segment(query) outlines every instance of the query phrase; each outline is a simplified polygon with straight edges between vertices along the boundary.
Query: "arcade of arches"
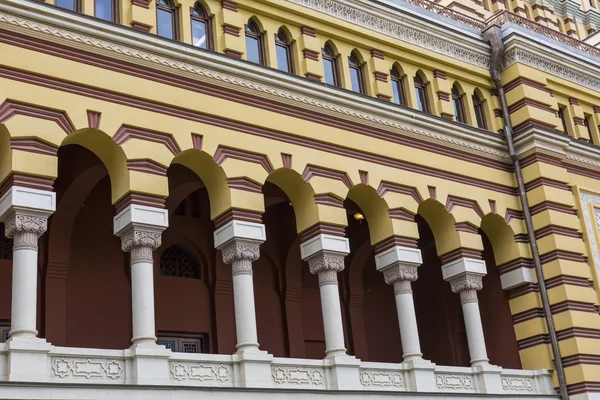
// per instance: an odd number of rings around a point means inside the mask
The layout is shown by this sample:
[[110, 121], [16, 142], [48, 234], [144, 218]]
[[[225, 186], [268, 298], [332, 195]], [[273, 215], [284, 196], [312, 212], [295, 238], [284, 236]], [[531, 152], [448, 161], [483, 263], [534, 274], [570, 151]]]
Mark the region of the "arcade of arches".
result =
[[[57, 199], [56, 211], [49, 220], [47, 232], [39, 239], [39, 259], [37, 327], [40, 336], [57, 346], [115, 349], [128, 348], [132, 337], [131, 273], [128, 254], [122, 251], [120, 240], [113, 232], [114, 207], [111, 200], [111, 179], [101, 160], [88, 150], [77, 145], [60, 147], [58, 155], [58, 177], [53, 184]], [[200, 351], [217, 354], [233, 354], [236, 350], [235, 315], [231, 267], [225, 264], [214, 243], [215, 224], [211, 218], [209, 194], [199, 176], [183, 165], [173, 163], [167, 172], [169, 195], [165, 202], [169, 217], [169, 226], [162, 234], [162, 243], [154, 253], [154, 292], [156, 336], [160, 337], [202, 337]], [[320, 359], [325, 356], [326, 347], [318, 280], [301, 256], [301, 235], [297, 234], [295, 209], [285, 191], [268, 181], [262, 187], [265, 211], [262, 217], [267, 239], [260, 247], [260, 257], [252, 264], [258, 341], [261, 349], [279, 357]], [[345, 258], [345, 268], [338, 275], [343, 331], [347, 353], [366, 361], [402, 362], [403, 354], [393, 285], [386, 284], [383, 274], [376, 269], [375, 247], [371, 245], [368, 215], [353, 200], [347, 199], [342, 204], [349, 220], [344, 235], [349, 240], [350, 252]], [[419, 336], [423, 357], [437, 364], [470, 366], [469, 350], [460, 297], [444, 279], [433, 233], [425, 217], [418, 214], [414, 217], [420, 239], [415, 244], [421, 252], [423, 261], [412, 287]], [[508, 292], [502, 290], [491, 244], [480, 228], [487, 273], [483, 278], [483, 288], [477, 292], [489, 362], [507, 368], [522, 368], [508, 301]], [[0, 250], [0, 282], [0, 320], [10, 321], [10, 252]], [[4, 237], [1, 246], [11, 246]]]

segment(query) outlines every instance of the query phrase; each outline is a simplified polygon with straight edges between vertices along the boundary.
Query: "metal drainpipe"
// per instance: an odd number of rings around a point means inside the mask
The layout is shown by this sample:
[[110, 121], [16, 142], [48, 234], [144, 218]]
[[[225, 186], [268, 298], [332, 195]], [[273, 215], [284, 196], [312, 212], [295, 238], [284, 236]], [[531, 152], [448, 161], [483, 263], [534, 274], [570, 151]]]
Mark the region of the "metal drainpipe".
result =
[[483, 32], [484, 39], [490, 43], [492, 51], [490, 65], [490, 73], [500, 99], [504, 124], [504, 130], [509, 156], [513, 163], [517, 180], [520, 200], [522, 204], [526, 227], [538, 282], [545, 318], [548, 328], [549, 334], [559, 386], [559, 393], [562, 400], [568, 400], [569, 398], [556, 331], [553, 320], [536, 239], [530, 210], [525, 189], [520, 162], [515, 152], [511, 122], [504, 91], [499, 74], [499, 68], [504, 52], [504, 45], [500, 25], [495, 24], [486, 28]]

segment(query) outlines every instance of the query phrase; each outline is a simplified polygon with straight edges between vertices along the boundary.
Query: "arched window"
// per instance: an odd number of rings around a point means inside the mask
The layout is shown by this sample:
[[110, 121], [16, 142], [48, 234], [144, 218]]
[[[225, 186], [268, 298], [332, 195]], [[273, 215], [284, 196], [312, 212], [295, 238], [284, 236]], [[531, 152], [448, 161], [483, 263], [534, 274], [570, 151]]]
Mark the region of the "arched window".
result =
[[325, 82], [330, 85], [335, 86], [340, 86], [339, 82], [339, 76], [337, 62], [337, 58], [334, 51], [328, 43], [322, 50], [322, 55], [324, 70], [324, 74]]
[[418, 74], [414, 79], [415, 91], [417, 103], [417, 109], [421, 111], [429, 113], [429, 109], [428, 98], [426, 89], [426, 85]]
[[198, 269], [196, 263], [190, 254], [180, 246], [174, 245], [166, 249], [163, 253], [160, 261], [161, 275], [184, 278], [198, 278]]
[[249, 20], [246, 26], [245, 31], [246, 52], [247, 60], [259, 64], [264, 64], [265, 60], [262, 39], [262, 34], [259, 28], [253, 20]]
[[94, 13], [95, 17], [106, 21], [113, 22], [118, 22], [118, 0], [94, 0]]
[[451, 92], [452, 98], [452, 102], [453, 104], [455, 117], [457, 122], [466, 123], [465, 112], [463, 103], [463, 99], [456, 87], [453, 87]]
[[77, 12], [81, 12], [81, 1], [79, 0], [56, 0], [55, 3], [57, 6], [65, 9]]
[[291, 44], [285, 32], [280, 28], [275, 36], [276, 49], [277, 63], [277, 68], [282, 71], [290, 73], [293, 73], [293, 66], [291, 48]]
[[6, 237], [4, 233], [5, 229], [4, 230], [4, 225], [0, 223], [0, 259], [8, 260], [12, 259], [13, 251], [13, 240]]
[[204, 7], [197, 2], [192, 9], [191, 16], [192, 44], [196, 47], [213, 50], [211, 20]]
[[366, 93], [364, 81], [363, 70], [362, 65], [357, 55], [353, 51], [348, 59], [350, 75], [351, 80], [352, 90], [357, 93]]
[[157, 14], [157, 32], [159, 36], [170, 39], [177, 39], [177, 29], [176, 16], [177, 10], [173, 3], [169, 0], [156, 0]]
[[406, 98], [404, 90], [403, 80], [402, 77], [395, 67], [390, 70], [390, 75], [392, 87], [393, 95], [393, 102], [402, 105], [406, 105]]
[[473, 105], [476, 118], [477, 126], [482, 129], [487, 129], [487, 127], [484, 110], [483, 105], [483, 103], [479, 96], [475, 92], [472, 97]]

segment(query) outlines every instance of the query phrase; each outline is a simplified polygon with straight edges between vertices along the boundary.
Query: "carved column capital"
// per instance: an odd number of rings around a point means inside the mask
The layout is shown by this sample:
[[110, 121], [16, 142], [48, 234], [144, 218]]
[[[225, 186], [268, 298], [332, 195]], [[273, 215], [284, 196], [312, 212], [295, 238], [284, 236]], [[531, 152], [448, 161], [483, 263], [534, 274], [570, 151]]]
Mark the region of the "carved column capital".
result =
[[394, 284], [399, 281], [404, 281], [413, 282], [417, 280], [418, 276], [417, 265], [413, 265], [401, 263], [396, 263], [382, 270], [386, 284]]
[[473, 302], [477, 302], [477, 291], [481, 290], [483, 286], [482, 283], [482, 275], [466, 274], [462, 274], [450, 280], [451, 290], [455, 293], [459, 293], [461, 298], [461, 303]]
[[48, 218], [45, 216], [24, 213], [19, 211], [20, 212], [15, 212], [5, 221], [5, 234], [7, 238], [13, 239], [13, 250], [25, 249], [38, 250], [38, 238], [46, 232]]
[[35, 215], [30, 215], [18, 212], [13, 214], [5, 223], [5, 235], [9, 238], [14, 238], [15, 234], [23, 232], [36, 234], [38, 237], [47, 231], [47, 217]]
[[320, 251], [307, 259], [309, 266], [309, 270], [311, 274], [318, 275], [320, 285], [333, 284], [337, 284], [337, 273], [343, 271], [345, 266], [344, 261], [345, 254], [333, 253], [324, 251]]
[[224, 263], [228, 264], [232, 264], [236, 261], [248, 261], [251, 263], [257, 260], [260, 256], [260, 243], [256, 242], [240, 240], [234, 240], [221, 248]]
[[137, 229], [133, 229], [121, 236], [121, 244], [123, 252], [130, 252], [133, 248], [138, 247], [149, 247], [152, 251], [156, 249], [161, 246], [161, 232], [148, 230]]

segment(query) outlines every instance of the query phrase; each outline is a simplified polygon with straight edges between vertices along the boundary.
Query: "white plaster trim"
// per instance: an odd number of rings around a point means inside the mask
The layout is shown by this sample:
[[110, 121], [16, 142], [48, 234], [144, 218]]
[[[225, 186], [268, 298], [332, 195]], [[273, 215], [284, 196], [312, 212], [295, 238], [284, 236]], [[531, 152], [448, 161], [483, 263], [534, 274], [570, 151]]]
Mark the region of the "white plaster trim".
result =
[[301, 256], [303, 260], [306, 260], [319, 252], [323, 251], [346, 255], [350, 253], [349, 242], [348, 238], [325, 234], [321, 234], [306, 241], [301, 244]]
[[519, 268], [500, 275], [502, 289], [507, 290], [514, 288], [527, 283], [534, 283], [533, 271], [532, 268], [522, 267]]
[[394, 247], [375, 255], [376, 269], [379, 271], [387, 267], [396, 263], [402, 263], [411, 264], [418, 266], [422, 264], [422, 260], [421, 251], [417, 248], [412, 248], [401, 246], [394, 246]]
[[[380, 7], [376, 10], [371, 10], [367, 8], [365, 3], [351, 0], [287, 0], [292, 2], [380, 33], [433, 51], [483, 68], [489, 68], [490, 59], [489, 48], [478, 36], [479, 41], [473, 40], [474, 33], [469, 29], [463, 28], [460, 33], [462, 37], [456, 37], [456, 31], [452, 36], [449, 31], [456, 29], [448, 29], [450, 25], [446, 25], [446, 33], [437, 27], [432, 18], [427, 19], [428, 24], [415, 23], [419, 20], [414, 19], [408, 23], [408, 18], [400, 18], [392, 13], [389, 8]], [[406, 14], [406, 7], [402, 11]], [[396, 10], [401, 6], [396, 5]], [[374, 7], [372, 2], [369, 6]], [[422, 14], [427, 13], [424, 9]]]
[[594, 194], [587, 192], [581, 191], [580, 195], [581, 205], [581, 213], [583, 217], [587, 235], [587, 239], [589, 243], [592, 254], [592, 259], [598, 275], [596, 276], [600, 276], [600, 262], [599, 245], [596, 238], [596, 230], [600, 231], [600, 195]]
[[56, 194], [53, 192], [18, 186], [12, 186], [0, 199], [0, 221], [4, 221], [12, 211], [16, 210], [35, 212], [41, 216], [50, 216], [56, 209]]
[[145, 229], [162, 231], [168, 227], [168, 210], [164, 209], [133, 204], [131, 204], [114, 217], [114, 234], [118, 236], [133, 226]]
[[443, 265], [442, 264], [443, 280], [449, 280], [453, 278], [462, 274], [469, 274], [483, 276], [487, 274], [486, 265], [484, 260], [473, 259], [471, 258], [463, 257], [456, 260]]
[[221, 248], [232, 240], [239, 239], [246, 241], [262, 243], [266, 240], [266, 236], [265, 225], [263, 224], [237, 220], [232, 220], [218, 229], [214, 233], [214, 242], [215, 248]]

